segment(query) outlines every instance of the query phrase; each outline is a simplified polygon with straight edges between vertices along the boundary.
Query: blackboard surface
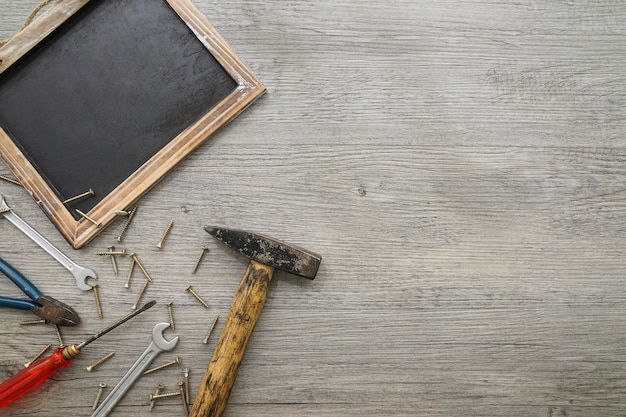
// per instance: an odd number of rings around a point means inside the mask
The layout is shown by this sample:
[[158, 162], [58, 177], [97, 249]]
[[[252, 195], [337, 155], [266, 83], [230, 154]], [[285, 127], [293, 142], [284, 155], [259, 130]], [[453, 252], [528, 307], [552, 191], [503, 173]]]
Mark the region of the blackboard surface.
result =
[[[127, 209], [216, 131], [234, 118], [265, 91], [265, 87], [190, 0], [66, 0], [57, 2], [0, 48], [0, 156], [44, 212], [74, 248], [80, 248], [116, 219], [118, 210]], [[96, 192], [94, 196], [71, 202], [64, 201], [90, 190]]]
[[[69, 206], [87, 212], [105, 197], [177, 135], [205, 114], [235, 89], [238, 85], [165, 0], [101, 0], [88, 3], [36, 47], [0, 76], [0, 127], [8, 134], [62, 201], [92, 188], [96, 197], [81, 200]], [[74, 210], [69, 210], [72, 215], [78, 218]]]

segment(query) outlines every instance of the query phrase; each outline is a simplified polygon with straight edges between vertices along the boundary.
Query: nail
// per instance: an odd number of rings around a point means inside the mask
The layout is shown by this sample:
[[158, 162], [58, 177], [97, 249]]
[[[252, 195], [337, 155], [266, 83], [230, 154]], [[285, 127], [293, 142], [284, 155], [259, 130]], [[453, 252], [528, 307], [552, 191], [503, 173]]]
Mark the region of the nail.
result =
[[182, 381], [178, 383], [179, 387], [179, 389], [183, 405], [185, 416], [188, 416], [189, 412], [186, 395], [185, 393], [184, 382], [183, 383]]
[[97, 227], [101, 227], [101, 223], [95, 220], [89, 216], [85, 213], [78, 209], [75, 209], [76, 212], [81, 216], [89, 221]]
[[95, 410], [97, 407], [100, 401], [101, 397], [103, 393], [104, 388], [108, 387], [106, 383], [100, 383], [99, 385], [99, 389], [95, 399], [94, 403], [92, 407], [92, 410]]
[[194, 266], [192, 273], [195, 274], [206, 251], [207, 253], [209, 250], [207, 247], [203, 246], [202, 245], [201, 251]]
[[144, 375], [160, 370], [173, 365], [175, 364], [179, 364], [183, 363], [181, 358], [177, 356], [173, 361], [167, 363], [148, 370], [147, 370], [143, 373]]
[[180, 392], [172, 392], [168, 393], [160, 394], [154, 395], [156, 394], [150, 394], [150, 400], [153, 401], [164, 398], [172, 397], [181, 395], [180, 394]]
[[124, 288], [130, 288], [130, 283], [132, 275], [136, 263], [134, 257], [131, 257], [132, 261], [131, 260], [131, 265], [129, 270], [126, 283], [124, 284]]
[[[112, 251], [114, 250], [107, 251], [103, 251], [97, 252], [94, 254], [101, 256], [126, 256], [127, 254], [125, 249], [121, 250], [123, 251]], [[107, 248], [111, 248], [114, 246], [110, 246]]]
[[33, 325], [42, 324], [46, 324], [49, 322], [45, 319], [39, 319], [41, 320], [37, 320], [21, 322], [20, 325]]
[[138, 206], [134, 206], [128, 213], [128, 215], [126, 220], [120, 232], [116, 238], [117, 241], [121, 243], [123, 236], [129, 227], [133, 217], [136, 212]]
[[175, 330], [175, 325], [174, 321], [172, 305], [174, 303], [170, 302], [166, 302], [165, 305], [167, 306], [170, 324], [172, 330]]
[[146, 270], [139, 260], [136, 254], [134, 253], [133, 253], [129, 255], [129, 256], [134, 259], [135, 263], [143, 273], [149, 282], [151, 282], [153, 281], [151, 277]]
[[59, 347], [63, 347], [65, 346], [63, 341], [59, 326], [55, 324], [54, 326], [55, 328], [59, 343]]
[[130, 213], [129, 211], [121, 210], [117, 210], [113, 213], [117, 216], [124, 217], [128, 217]]
[[[118, 275], [118, 269], [116, 259], [114, 255], [112, 255], [111, 258], [112, 265], [114, 272], [115, 275]], [[114, 252], [115, 247], [111, 245], [107, 247], [111, 253], [115, 253]], [[124, 251], [125, 253], [125, 250]]]
[[19, 181], [15, 179], [4, 175], [0, 175], [0, 179], [13, 184], [15, 185], [22, 186], [22, 185]]
[[115, 352], [110, 352], [110, 353], [99, 359], [97, 361], [86, 367], [86, 369], [88, 372], [92, 372], [96, 367], [103, 363], [107, 360], [114, 356]]
[[32, 363], [38, 360], [51, 346], [51, 344], [49, 344], [43, 348], [35, 357], [28, 362], [24, 364], [25, 369], [26, 368], [29, 367]]
[[8, 213], [12, 211], [12, 209], [10, 208], [2, 208], [4, 209], [0, 209], [0, 214]]
[[145, 283], [137, 297], [136, 301], [135, 302], [131, 307], [134, 311], [136, 309], [144, 293], [145, 292], [150, 281], [146, 280]]
[[88, 191], [70, 198], [63, 201], [63, 204], [67, 204], [78, 200], [87, 197], [96, 195], [92, 189], [89, 189]]
[[187, 401], [188, 403], [190, 399], [189, 374], [189, 368], [187, 367], [186, 366], [183, 370], [184, 379], [185, 385], [185, 394]]
[[208, 345], [208, 341], [215, 326], [219, 318], [219, 315], [214, 318], [214, 319], [205, 338], [203, 339], [203, 343]]
[[160, 240], [157, 245], [157, 248], [161, 249], [163, 244], [171, 229], [174, 223], [174, 220], [171, 220], [168, 224]]
[[160, 391], [164, 388], [164, 385], [160, 383], [158, 383], [155, 390], [154, 394], [151, 397], [150, 405], [149, 410], [152, 411], [155, 405], [155, 399], [154, 401], [153, 397], [159, 395]]
[[98, 316], [101, 320], [103, 317], [101, 305], [99, 297], [98, 288], [98, 284], [96, 284], [92, 286], [92, 288], [94, 295], [97, 309], [98, 315]]
[[192, 294], [204, 307], [208, 309], [209, 307], [208, 303], [207, 303], [196, 293], [192, 287], [193, 286], [189, 286], [186, 290], [188, 292]]

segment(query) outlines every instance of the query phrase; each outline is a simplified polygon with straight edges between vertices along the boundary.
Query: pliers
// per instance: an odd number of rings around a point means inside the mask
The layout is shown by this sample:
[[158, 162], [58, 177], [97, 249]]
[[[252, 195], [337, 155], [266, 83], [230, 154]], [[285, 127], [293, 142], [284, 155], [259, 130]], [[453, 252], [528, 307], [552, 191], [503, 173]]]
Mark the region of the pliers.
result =
[[0, 258], [0, 271], [5, 275], [32, 300], [24, 300], [0, 296], [0, 306], [24, 310], [30, 310], [36, 315], [54, 324], [59, 325], [73, 326], [80, 323], [80, 319], [76, 311], [69, 306], [51, 297], [43, 295], [40, 290], [17, 270], [7, 262]]

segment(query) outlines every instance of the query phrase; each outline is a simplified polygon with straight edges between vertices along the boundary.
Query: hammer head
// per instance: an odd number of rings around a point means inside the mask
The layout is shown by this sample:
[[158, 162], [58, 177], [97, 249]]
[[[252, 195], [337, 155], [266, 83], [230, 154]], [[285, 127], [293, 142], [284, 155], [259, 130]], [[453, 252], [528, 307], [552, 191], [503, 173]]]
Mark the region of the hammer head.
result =
[[310, 279], [314, 279], [321, 261], [321, 256], [305, 250], [259, 234], [244, 231], [206, 226], [205, 230], [221, 242], [245, 256], [260, 263], [294, 274], [305, 277]]

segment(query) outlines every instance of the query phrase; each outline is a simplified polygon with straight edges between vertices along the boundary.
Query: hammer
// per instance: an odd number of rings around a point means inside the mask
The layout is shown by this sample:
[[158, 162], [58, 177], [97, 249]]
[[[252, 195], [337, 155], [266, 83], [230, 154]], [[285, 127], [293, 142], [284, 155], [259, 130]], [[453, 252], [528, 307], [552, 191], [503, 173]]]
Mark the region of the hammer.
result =
[[251, 260], [235, 293], [228, 316], [190, 412], [189, 417], [220, 417], [224, 411], [249, 339], [266, 301], [268, 289], [275, 268], [314, 280], [322, 257], [311, 252], [295, 247], [265, 236], [244, 231], [212, 227], [205, 227], [206, 231], [220, 241]]

